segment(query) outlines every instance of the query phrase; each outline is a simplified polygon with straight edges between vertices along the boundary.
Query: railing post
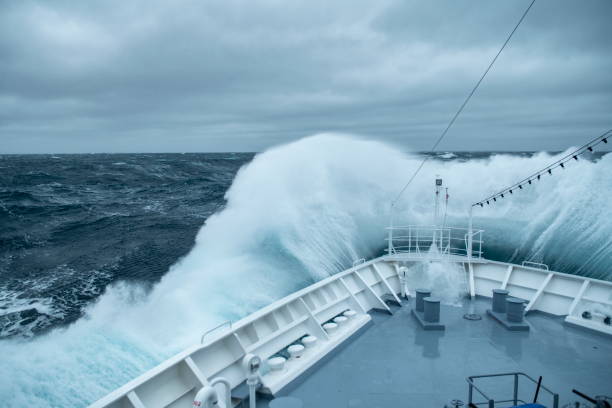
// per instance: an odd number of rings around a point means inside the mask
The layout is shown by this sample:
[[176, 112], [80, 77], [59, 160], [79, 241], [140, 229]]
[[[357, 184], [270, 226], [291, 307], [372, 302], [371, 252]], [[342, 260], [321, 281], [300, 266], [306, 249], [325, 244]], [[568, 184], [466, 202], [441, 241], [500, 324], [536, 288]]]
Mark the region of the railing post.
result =
[[468, 403], [469, 404], [471, 404], [473, 401], [473, 386], [470, 382], [469, 386]]
[[488, 408], [494, 408], [494, 405], [495, 401], [490, 399], [488, 402]]
[[393, 246], [393, 217], [394, 203], [391, 203], [391, 205], [389, 211], [389, 223], [388, 242], [388, 246], [387, 251], [388, 249], [388, 255], [390, 256], [392, 252], [390, 252], [394, 249]]
[[518, 405], [518, 374], [514, 374], [514, 388], [513, 399], [513, 403], [515, 406]]
[[[470, 264], [474, 259], [482, 259], [482, 230], [473, 230], [472, 220], [470, 217], [470, 229], [466, 228], [439, 227], [433, 226], [418, 227], [413, 225], [409, 225], [404, 227], [387, 227], [387, 246], [385, 250], [388, 254], [408, 253], [410, 254], [421, 255], [422, 245], [425, 245], [425, 252], [429, 252], [430, 246], [435, 245], [438, 250], [440, 257], [448, 257], [452, 255], [456, 255], [465, 258], [462, 262]], [[395, 246], [395, 240], [399, 241], [398, 247]], [[454, 237], [456, 231], [458, 238]], [[400, 233], [395, 233], [396, 229]]]
[[412, 226], [409, 226], [408, 229], [408, 253], [410, 253], [412, 248], [411, 240], [411, 236]]
[[472, 217], [473, 211], [473, 206], [471, 206], [469, 212], [469, 218], [468, 239], [468, 246], [467, 250], [468, 260], [471, 260], [472, 256], [473, 231], [473, 221]]
[[437, 244], [436, 233], [436, 229], [435, 224], [432, 230], [432, 245], [437, 247], [438, 243]]
[[553, 408], [558, 408], [559, 406], [559, 395], [555, 393], [554, 395], [553, 393]]

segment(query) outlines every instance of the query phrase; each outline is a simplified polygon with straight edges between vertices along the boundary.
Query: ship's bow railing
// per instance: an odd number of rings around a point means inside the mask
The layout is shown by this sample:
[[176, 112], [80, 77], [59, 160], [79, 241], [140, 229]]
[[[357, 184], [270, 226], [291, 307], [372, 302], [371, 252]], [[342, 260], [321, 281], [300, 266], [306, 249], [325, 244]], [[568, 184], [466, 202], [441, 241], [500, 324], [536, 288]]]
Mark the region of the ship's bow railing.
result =
[[[537, 385], [533, 403], [535, 406], [539, 394], [540, 388], [552, 401], [552, 408], [559, 408], [559, 395], [542, 385], [542, 376], [537, 381], [527, 374], [520, 372], [503, 373], [471, 376], [466, 378], [469, 386], [468, 393], [468, 406], [473, 406], [477, 407], [481, 405], [485, 405], [489, 408], [493, 408], [502, 406], [507, 407], [509, 402], [514, 406], [521, 404], [527, 404], [519, 395], [519, 379], [523, 378], [532, 383]], [[490, 397], [482, 391], [482, 389], [475, 384], [475, 380], [480, 379], [486, 379], [501, 378], [504, 377], [513, 377], [513, 394], [512, 399], [496, 400]], [[484, 398], [486, 402], [474, 402], [474, 390]]]
[[[464, 257], [478, 259], [482, 258], [483, 253], [482, 248], [483, 242], [482, 238], [483, 230], [470, 230], [465, 228], [426, 226], [407, 225], [409, 226], [401, 226], [387, 227], [387, 247], [386, 252], [391, 255], [398, 254], [407, 254], [423, 256], [438, 257], [462, 256]], [[470, 233], [472, 238], [470, 243]]]
[[548, 271], [549, 269], [548, 265], [546, 264], [536, 262], [528, 261], [523, 261], [521, 265], [524, 266], [531, 267]]

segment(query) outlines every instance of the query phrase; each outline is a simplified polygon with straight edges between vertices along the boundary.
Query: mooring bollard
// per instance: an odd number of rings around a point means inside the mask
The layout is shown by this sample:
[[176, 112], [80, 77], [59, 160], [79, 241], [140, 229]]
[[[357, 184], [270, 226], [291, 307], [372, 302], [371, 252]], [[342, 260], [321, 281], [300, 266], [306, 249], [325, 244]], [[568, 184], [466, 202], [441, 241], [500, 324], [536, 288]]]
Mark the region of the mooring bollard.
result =
[[424, 312], [424, 304], [423, 299], [430, 296], [431, 294], [431, 290], [425, 289], [416, 289], [416, 310], [419, 312]]
[[506, 302], [509, 291], [502, 289], [493, 289], [492, 308], [493, 312], [500, 313], [506, 313]]
[[506, 298], [506, 306], [507, 320], [510, 322], [519, 323], [523, 321], [524, 311], [524, 300], [515, 298]]
[[435, 323], [439, 322], [440, 318], [440, 299], [435, 297], [427, 297], [423, 299], [424, 303], [424, 319], [426, 322]]

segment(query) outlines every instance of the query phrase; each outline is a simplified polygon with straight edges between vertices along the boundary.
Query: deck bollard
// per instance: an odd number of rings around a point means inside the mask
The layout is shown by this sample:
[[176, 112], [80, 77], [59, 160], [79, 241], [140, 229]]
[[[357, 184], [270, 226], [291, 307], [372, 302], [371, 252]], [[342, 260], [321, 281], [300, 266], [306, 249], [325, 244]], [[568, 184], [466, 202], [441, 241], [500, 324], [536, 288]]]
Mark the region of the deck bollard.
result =
[[502, 289], [493, 289], [492, 306], [492, 311], [498, 313], [506, 313], [506, 302], [509, 291]]
[[525, 300], [518, 298], [509, 296], [507, 290], [498, 289], [494, 289], [493, 292], [492, 308], [487, 310], [487, 314], [497, 321], [507, 329], [511, 331], [529, 331], [530, 327], [528, 323], [524, 318]]
[[440, 318], [440, 299], [435, 297], [427, 297], [423, 299], [424, 305], [424, 321], [431, 323], [435, 323], [439, 322]]
[[523, 321], [524, 311], [524, 300], [515, 298], [506, 298], [506, 305], [507, 321], [515, 323], [519, 323]]
[[424, 312], [424, 304], [423, 299], [430, 296], [431, 294], [431, 290], [425, 289], [416, 289], [416, 310], [419, 312]]

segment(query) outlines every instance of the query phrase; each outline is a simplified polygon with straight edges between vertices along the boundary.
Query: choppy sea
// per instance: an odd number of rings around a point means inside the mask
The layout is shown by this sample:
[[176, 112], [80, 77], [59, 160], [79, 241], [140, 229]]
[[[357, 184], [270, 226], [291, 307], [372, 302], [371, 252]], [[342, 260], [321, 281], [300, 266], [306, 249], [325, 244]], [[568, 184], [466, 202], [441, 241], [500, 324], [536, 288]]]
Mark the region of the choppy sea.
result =
[[[3, 406], [83, 407], [196, 341], [204, 330], [226, 320], [235, 320], [298, 289], [350, 266], [354, 260], [382, 255], [390, 203], [424, 156], [381, 143], [346, 136], [318, 135], [258, 153], [175, 154], [0, 155], [0, 379], [0, 400]], [[490, 259], [520, 263], [525, 260], [546, 263], [552, 270], [612, 281], [612, 154], [585, 155], [494, 204], [473, 210], [475, 227], [484, 229], [484, 256]], [[505, 153], [437, 152], [394, 207], [394, 224], [432, 224], [435, 177], [442, 177], [450, 198], [443, 210], [447, 225], [466, 227], [469, 205], [549, 164], [561, 155], [547, 152]]]

